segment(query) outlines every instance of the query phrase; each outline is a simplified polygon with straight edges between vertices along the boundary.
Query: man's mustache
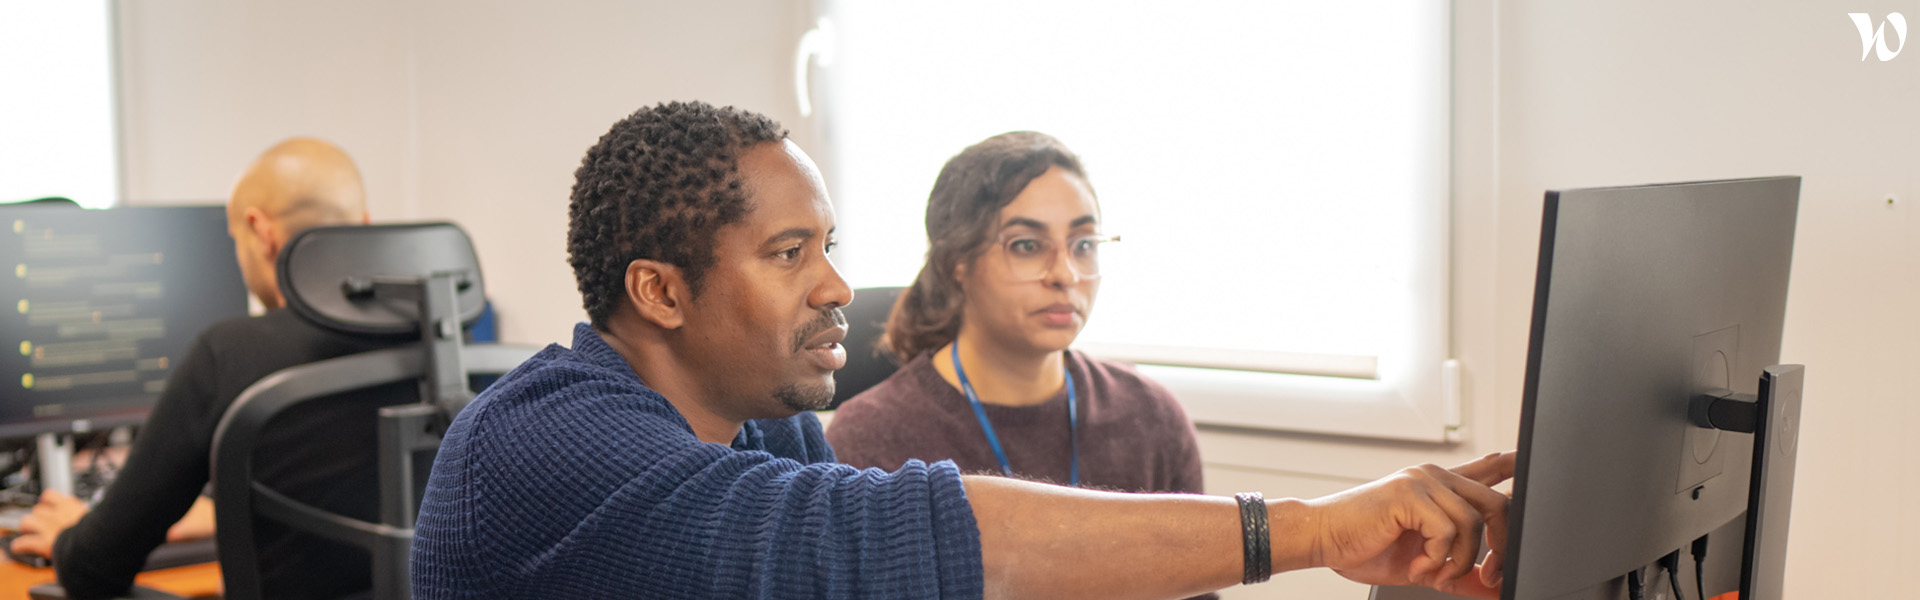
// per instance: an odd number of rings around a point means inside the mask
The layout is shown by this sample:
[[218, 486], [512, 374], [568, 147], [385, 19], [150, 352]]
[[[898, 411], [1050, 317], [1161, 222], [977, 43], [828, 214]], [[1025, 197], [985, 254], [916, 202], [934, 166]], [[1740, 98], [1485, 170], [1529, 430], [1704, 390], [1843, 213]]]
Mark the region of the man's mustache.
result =
[[834, 307], [820, 312], [818, 316], [799, 329], [794, 338], [793, 348], [796, 353], [804, 350], [810, 340], [821, 333], [833, 328], [843, 328], [847, 326], [846, 318], [840, 308]]

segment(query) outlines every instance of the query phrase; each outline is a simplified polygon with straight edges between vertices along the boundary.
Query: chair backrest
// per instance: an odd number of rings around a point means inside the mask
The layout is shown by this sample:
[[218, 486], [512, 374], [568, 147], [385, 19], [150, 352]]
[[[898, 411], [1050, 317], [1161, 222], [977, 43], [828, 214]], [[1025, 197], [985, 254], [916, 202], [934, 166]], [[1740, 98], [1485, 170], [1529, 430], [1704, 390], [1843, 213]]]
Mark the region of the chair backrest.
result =
[[835, 396], [831, 406], [836, 407], [840, 404], [891, 376], [901, 366], [888, 354], [879, 348], [877, 342], [885, 327], [892, 310], [904, 288], [894, 287], [856, 289], [855, 300], [843, 310], [850, 329], [843, 344], [847, 354], [847, 365], [835, 373]]
[[[346, 356], [281, 370], [247, 387], [228, 408], [215, 433], [211, 463], [214, 480], [218, 546], [227, 598], [261, 598], [260, 569], [253, 528], [256, 514], [308, 533], [365, 548], [373, 555], [373, 598], [409, 599], [409, 553], [420, 478], [428, 465], [415, 465], [415, 454], [438, 447], [439, 433], [471, 396], [465, 380], [469, 373], [505, 373], [539, 350], [535, 347], [463, 346], [461, 326], [479, 318], [484, 306], [484, 286], [475, 252], [463, 231], [450, 224], [318, 227], [298, 234], [283, 251], [277, 263], [282, 294], [291, 311], [323, 328], [358, 336], [419, 339], [419, 343]], [[255, 479], [253, 456], [262, 432], [275, 416], [309, 401], [408, 380], [421, 381], [421, 402], [381, 408], [376, 436], [380, 507], [378, 521], [371, 522], [329, 512], [289, 497]]]

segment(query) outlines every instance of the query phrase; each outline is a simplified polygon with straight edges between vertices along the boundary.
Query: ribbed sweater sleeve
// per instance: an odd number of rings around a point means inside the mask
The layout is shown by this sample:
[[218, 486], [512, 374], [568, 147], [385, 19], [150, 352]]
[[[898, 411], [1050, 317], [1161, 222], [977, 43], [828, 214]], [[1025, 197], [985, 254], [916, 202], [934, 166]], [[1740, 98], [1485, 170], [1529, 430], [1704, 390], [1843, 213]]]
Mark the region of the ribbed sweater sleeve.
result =
[[[643, 385], [601, 345], [578, 351], [552, 347], [489, 389], [456, 419], [438, 455], [418, 522], [413, 553], [414, 594], [421, 599], [531, 597], [756, 598], [974, 598], [982, 595], [978, 531], [957, 471], [951, 463], [912, 463], [892, 473], [833, 464], [818, 421], [808, 412], [788, 419], [749, 422], [731, 447], [700, 442], [669, 403]], [[576, 335], [576, 350], [600, 342]]]

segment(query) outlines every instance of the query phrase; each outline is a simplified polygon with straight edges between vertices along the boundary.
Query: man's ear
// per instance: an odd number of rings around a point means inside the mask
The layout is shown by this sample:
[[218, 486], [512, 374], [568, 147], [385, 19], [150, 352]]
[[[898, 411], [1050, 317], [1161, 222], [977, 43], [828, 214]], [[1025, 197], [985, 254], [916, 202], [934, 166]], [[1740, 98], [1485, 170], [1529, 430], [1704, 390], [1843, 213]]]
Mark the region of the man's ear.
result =
[[678, 266], [648, 259], [638, 259], [629, 263], [625, 275], [625, 289], [628, 301], [642, 318], [663, 329], [676, 329], [682, 326], [685, 320], [684, 310], [690, 300], [690, 291]]
[[276, 264], [278, 254], [284, 244], [284, 240], [279, 239], [279, 229], [274, 219], [256, 207], [248, 207], [244, 214], [247, 227], [259, 242], [255, 249], [262, 254], [263, 264], [270, 265]]

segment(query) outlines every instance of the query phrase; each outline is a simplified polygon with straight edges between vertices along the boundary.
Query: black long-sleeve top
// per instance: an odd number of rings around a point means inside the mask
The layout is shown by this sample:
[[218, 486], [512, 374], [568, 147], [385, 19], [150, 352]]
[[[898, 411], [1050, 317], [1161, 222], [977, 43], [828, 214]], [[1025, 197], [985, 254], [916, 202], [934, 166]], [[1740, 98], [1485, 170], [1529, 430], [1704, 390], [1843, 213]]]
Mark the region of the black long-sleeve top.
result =
[[[261, 316], [223, 321], [203, 332], [173, 373], [117, 477], [88, 515], [55, 541], [54, 563], [61, 584], [73, 598], [112, 597], [126, 592], [150, 552], [165, 541], [167, 530], [187, 511], [210, 479], [209, 458], [214, 431], [227, 408], [246, 387], [279, 369], [386, 347], [399, 343], [345, 336], [311, 324], [282, 308]], [[375, 520], [378, 505], [376, 468], [374, 462], [376, 410], [383, 405], [415, 401], [417, 386], [407, 381], [306, 403], [277, 417], [263, 433], [255, 457], [255, 478], [297, 500], [358, 519]], [[362, 549], [294, 531], [263, 518], [254, 527], [266, 598], [333, 598], [370, 588], [370, 556]]]

